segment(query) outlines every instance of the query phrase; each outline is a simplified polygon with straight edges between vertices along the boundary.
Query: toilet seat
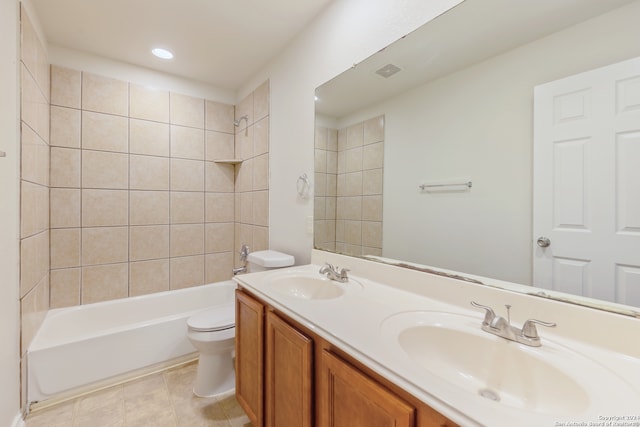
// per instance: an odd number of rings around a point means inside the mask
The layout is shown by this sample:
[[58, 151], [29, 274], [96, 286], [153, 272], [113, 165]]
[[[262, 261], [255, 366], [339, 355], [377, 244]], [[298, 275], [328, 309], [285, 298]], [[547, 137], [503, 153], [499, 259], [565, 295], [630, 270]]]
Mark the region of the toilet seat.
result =
[[188, 319], [187, 324], [191, 330], [201, 332], [209, 332], [220, 331], [230, 329], [235, 327], [235, 312], [233, 304], [232, 306], [222, 307], [215, 307], [203, 310], [193, 315]]

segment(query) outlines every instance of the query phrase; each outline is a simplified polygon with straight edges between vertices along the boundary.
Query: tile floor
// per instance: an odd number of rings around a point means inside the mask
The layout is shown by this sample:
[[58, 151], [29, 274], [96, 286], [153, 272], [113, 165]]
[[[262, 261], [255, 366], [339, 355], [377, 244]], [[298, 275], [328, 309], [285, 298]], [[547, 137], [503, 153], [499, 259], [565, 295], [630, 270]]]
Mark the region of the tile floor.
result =
[[146, 377], [89, 394], [48, 408], [33, 412], [26, 418], [26, 427], [109, 427], [114, 426], [125, 427], [251, 427], [250, 421], [237, 402], [233, 393], [217, 398], [199, 398], [193, 395], [192, 389], [197, 367], [197, 361], [167, 370]]

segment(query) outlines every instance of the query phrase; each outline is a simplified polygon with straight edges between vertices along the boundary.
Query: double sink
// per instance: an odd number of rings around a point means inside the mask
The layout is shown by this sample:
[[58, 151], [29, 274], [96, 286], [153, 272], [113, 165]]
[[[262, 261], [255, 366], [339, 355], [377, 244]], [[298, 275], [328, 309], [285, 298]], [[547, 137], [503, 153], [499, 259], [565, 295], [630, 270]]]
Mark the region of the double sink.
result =
[[[640, 402], [638, 390], [598, 361], [566, 345], [545, 330], [541, 331], [542, 343], [541, 347], [531, 347], [490, 334], [482, 330], [482, 314], [463, 309], [453, 310], [447, 305], [446, 310], [432, 309], [406, 311], [404, 304], [395, 312], [385, 314], [368, 334], [378, 338], [381, 358], [388, 369], [396, 372], [417, 386], [429, 390], [430, 385], [438, 382], [466, 402], [477, 400], [477, 404], [483, 411], [490, 410], [539, 414], [578, 421], [596, 406], [613, 399]], [[379, 289], [369, 289], [371, 281], [353, 276], [345, 283], [339, 283], [319, 274], [316, 265], [268, 273], [260, 283], [260, 290], [281, 302], [283, 306], [308, 308], [313, 311], [332, 310], [365, 303], [369, 291], [381, 293]], [[389, 293], [398, 292], [389, 287]]]

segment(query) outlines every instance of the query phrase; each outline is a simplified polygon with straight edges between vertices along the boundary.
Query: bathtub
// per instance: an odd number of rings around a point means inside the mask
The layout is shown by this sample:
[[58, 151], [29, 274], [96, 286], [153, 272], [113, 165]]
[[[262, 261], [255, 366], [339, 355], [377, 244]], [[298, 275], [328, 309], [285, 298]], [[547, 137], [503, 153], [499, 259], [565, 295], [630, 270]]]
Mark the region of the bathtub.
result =
[[28, 381], [27, 396], [29, 404], [79, 392], [98, 386], [116, 382], [118, 378], [125, 378], [150, 367], [196, 355], [195, 350], [187, 338], [187, 320], [195, 312], [211, 306], [234, 304], [234, 290], [237, 284], [230, 280], [201, 286], [73, 307], [50, 310], [28, 349]]

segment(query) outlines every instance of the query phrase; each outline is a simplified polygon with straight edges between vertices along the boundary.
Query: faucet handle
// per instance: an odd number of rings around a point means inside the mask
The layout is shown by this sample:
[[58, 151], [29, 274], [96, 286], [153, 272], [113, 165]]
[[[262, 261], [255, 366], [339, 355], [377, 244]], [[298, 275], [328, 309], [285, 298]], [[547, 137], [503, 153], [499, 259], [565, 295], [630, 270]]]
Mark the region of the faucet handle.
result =
[[347, 273], [351, 270], [347, 268], [342, 268], [340, 271], [339, 275], [341, 280], [347, 281], [348, 279], [348, 275]]
[[535, 319], [528, 319], [523, 325], [521, 333], [524, 337], [531, 339], [537, 339], [539, 338], [537, 330], [535, 325], [538, 324], [547, 327], [555, 327], [556, 323], [545, 322]]
[[488, 327], [496, 316], [495, 313], [491, 307], [482, 305], [475, 302], [476, 301], [471, 301], [471, 305], [485, 310], [485, 316], [483, 321], [482, 324]]

